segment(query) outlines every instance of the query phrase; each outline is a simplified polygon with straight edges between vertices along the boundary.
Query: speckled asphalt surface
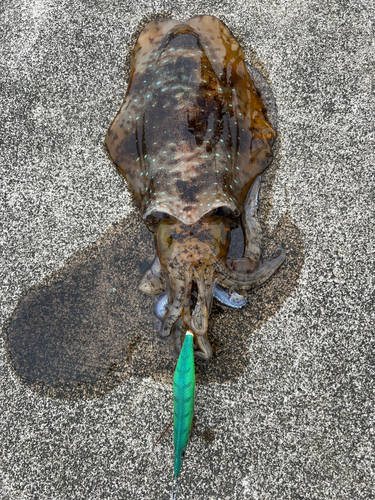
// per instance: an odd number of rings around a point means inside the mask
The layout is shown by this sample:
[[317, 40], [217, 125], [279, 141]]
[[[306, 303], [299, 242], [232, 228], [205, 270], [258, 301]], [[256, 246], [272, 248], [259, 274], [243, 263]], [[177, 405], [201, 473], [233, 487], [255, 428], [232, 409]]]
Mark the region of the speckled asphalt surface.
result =
[[[278, 106], [279, 147], [273, 168], [269, 208], [264, 221], [272, 230], [284, 216], [291, 221], [301, 234], [304, 252], [298, 283], [282, 304], [249, 337], [244, 347], [249, 361], [241, 375], [221, 383], [217, 381], [198, 386], [196, 404], [197, 421], [181, 475], [181, 499], [335, 499], [374, 499], [374, 256], [374, 129], [373, 2], [358, 1], [230, 1], [130, 2], [110, 1], [15, 1], [3, 1], [0, 20], [1, 32], [0, 170], [1, 186], [1, 320], [5, 324], [23, 294], [63, 266], [67, 259], [96, 241], [114, 223], [135, 215], [126, 186], [104, 151], [104, 136], [124, 97], [135, 32], [151, 18], [162, 15], [182, 20], [204, 12], [222, 18], [242, 44], [248, 59], [269, 82]], [[26, 385], [11, 368], [3, 336], [0, 354], [0, 499], [168, 499], [172, 475], [172, 433], [154, 448], [154, 442], [171, 420], [171, 386], [154, 378], [133, 375], [99, 398], [66, 400], [43, 396]]]

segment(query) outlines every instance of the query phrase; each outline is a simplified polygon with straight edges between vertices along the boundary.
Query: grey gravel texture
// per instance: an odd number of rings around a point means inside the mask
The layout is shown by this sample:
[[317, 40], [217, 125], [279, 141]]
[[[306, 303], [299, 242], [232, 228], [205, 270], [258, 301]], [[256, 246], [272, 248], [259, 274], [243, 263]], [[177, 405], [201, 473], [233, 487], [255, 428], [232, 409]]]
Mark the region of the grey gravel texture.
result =
[[[183, 20], [199, 14], [213, 14], [225, 22], [242, 44], [247, 58], [270, 83], [278, 109], [279, 149], [273, 167], [272, 206], [267, 221], [272, 229], [286, 214], [301, 232], [304, 245], [304, 263], [297, 287], [272, 317], [250, 336], [246, 346], [249, 363], [242, 375], [227, 382], [198, 385], [196, 404], [197, 425], [188, 448], [181, 477], [181, 500], [186, 499], [338, 499], [370, 499], [375, 497], [374, 416], [374, 253], [373, 249], [374, 185], [374, 2], [341, 0], [184, 1], [27, 1], [7, 0], [1, 4], [1, 153], [1, 321], [6, 322], [24, 292], [61, 267], [69, 256], [95, 242], [110, 225], [121, 220], [134, 210], [126, 185], [104, 151], [104, 136], [125, 95], [130, 51], [141, 26], [158, 15]], [[172, 476], [172, 436], [170, 432], [156, 448], [152, 445], [170, 421], [172, 410], [171, 385], [134, 376], [98, 399], [67, 401], [44, 397], [30, 390], [12, 371], [3, 342], [0, 353], [0, 499], [168, 499]]]

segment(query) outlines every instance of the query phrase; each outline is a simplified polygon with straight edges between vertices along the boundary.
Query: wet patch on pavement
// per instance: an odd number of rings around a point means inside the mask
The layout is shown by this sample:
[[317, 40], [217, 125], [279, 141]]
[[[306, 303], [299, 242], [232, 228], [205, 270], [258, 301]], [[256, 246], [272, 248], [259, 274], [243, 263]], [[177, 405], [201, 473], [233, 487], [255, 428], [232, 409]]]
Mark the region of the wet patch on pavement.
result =
[[[6, 342], [9, 360], [18, 377], [33, 390], [43, 395], [65, 399], [101, 396], [131, 376], [150, 377], [162, 383], [171, 383], [177, 357], [171, 338], [161, 339], [158, 335], [158, 323], [154, 313], [155, 298], [144, 294], [136, 288], [140, 277], [154, 257], [153, 238], [140, 219], [136, 210], [128, 218], [112, 226], [96, 243], [68, 259], [64, 267], [41, 284], [25, 293], [5, 327]], [[286, 260], [280, 270], [269, 282], [250, 296], [250, 304], [242, 310], [228, 310], [215, 303], [209, 322], [209, 334], [213, 347], [213, 358], [208, 366], [197, 366], [197, 383], [225, 382], [242, 374], [248, 363], [246, 343], [250, 335], [281, 307], [284, 301], [295, 290], [303, 261], [303, 249], [301, 235], [288, 216], [284, 216], [270, 235], [265, 234], [264, 242], [265, 252], [272, 253], [277, 246], [283, 246], [287, 254]], [[242, 239], [240, 230], [235, 230], [233, 240], [234, 244], [233, 255], [241, 251]]]
[[215, 432], [211, 429], [207, 428], [208, 429], [204, 429], [200, 436], [202, 441], [208, 445], [212, 445], [214, 443], [216, 436]]

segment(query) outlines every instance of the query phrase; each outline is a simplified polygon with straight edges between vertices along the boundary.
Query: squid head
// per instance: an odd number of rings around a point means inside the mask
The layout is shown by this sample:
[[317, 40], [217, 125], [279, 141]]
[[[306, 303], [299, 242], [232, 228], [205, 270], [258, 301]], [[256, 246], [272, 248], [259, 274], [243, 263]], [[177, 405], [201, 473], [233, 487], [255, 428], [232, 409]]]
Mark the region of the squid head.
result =
[[230, 231], [225, 219], [217, 216], [213, 216], [205, 218], [190, 226], [186, 225], [175, 219], [163, 219], [159, 222], [155, 234], [155, 246], [165, 280], [170, 306], [164, 319], [161, 331], [162, 337], [170, 334], [171, 329], [181, 315], [185, 327], [197, 335], [204, 335], [208, 327], [208, 318], [214, 291], [217, 280], [216, 272], [219, 262], [225, 263], [228, 254], [230, 242]]

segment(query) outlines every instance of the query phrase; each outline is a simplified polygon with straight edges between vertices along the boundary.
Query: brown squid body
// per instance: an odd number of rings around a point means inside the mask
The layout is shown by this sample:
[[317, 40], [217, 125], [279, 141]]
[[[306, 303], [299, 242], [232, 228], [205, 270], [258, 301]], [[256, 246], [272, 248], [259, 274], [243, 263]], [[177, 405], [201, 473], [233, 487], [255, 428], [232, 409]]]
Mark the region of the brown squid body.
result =
[[[145, 221], [155, 234], [156, 259], [149, 271], [141, 278], [140, 287], [144, 292], [156, 295], [167, 291], [168, 303], [162, 318], [161, 336], [168, 336], [175, 326], [178, 346], [184, 327], [194, 332], [198, 356], [207, 360], [212, 354], [207, 335], [209, 313], [217, 285], [228, 288], [228, 296], [234, 292], [244, 294], [266, 281], [286, 258], [283, 249], [276, 250], [273, 259], [261, 260], [261, 233], [257, 218], [257, 199], [260, 183], [260, 175], [272, 161], [272, 147], [276, 134], [266, 119], [264, 104], [247, 71], [242, 49], [229, 30], [220, 20], [210, 16], [198, 16], [184, 23], [169, 19], [158, 19], [148, 24], [140, 34], [132, 56], [130, 81], [124, 102], [108, 132], [106, 142], [110, 155], [130, 186]], [[227, 259], [230, 241], [230, 222], [240, 216], [245, 237], [245, 251], [242, 259]]]

